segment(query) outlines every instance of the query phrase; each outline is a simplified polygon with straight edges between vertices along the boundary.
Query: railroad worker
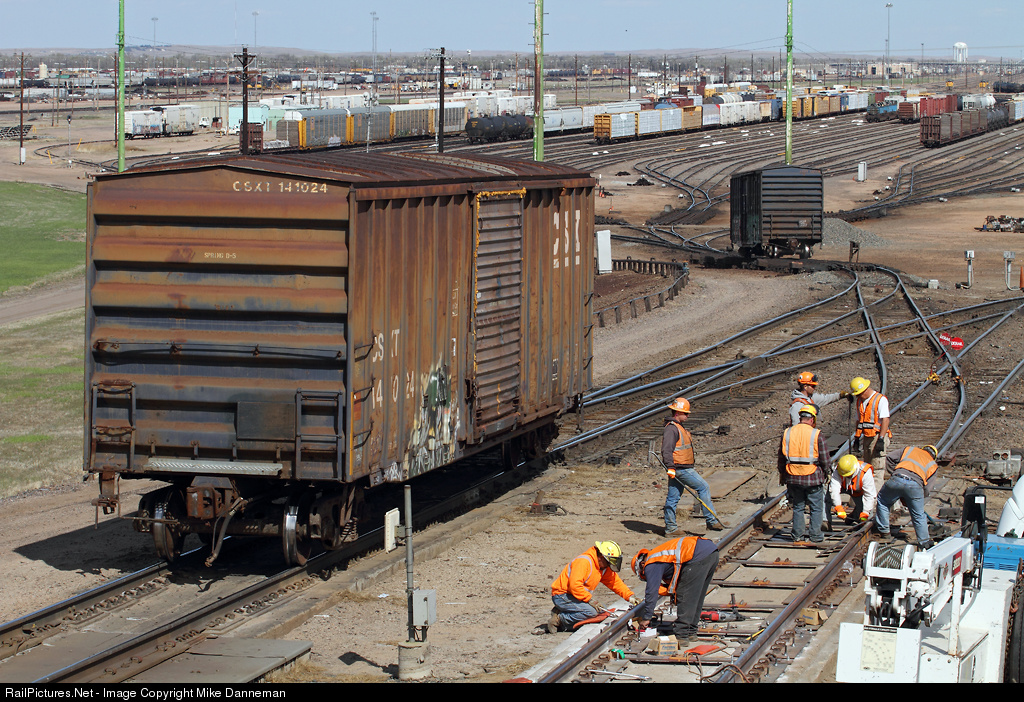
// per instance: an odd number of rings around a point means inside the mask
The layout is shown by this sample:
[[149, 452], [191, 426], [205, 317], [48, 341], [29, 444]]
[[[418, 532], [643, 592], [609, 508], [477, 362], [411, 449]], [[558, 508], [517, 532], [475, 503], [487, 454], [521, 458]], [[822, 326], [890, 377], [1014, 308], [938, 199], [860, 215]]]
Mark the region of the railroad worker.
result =
[[933, 544], [929, 534], [927, 517], [924, 506], [925, 497], [929, 494], [928, 482], [937, 470], [937, 448], [932, 445], [927, 445], [922, 448], [909, 446], [902, 450], [896, 449], [885, 456], [886, 464], [892, 476], [884, 484], [879, 492], [875, 520], [876, 533], [886, 538], [891, 535], [889, 517], [891, 507], [898, 500], [908, 507], [919, 548], [924, 549], [930, 548]]
[[781, 484], [786, 485], [788, 498], [793, 511], [792, 536], [794, 542], [805, 542], [805, 508], [810, 507], [809, 541], [813, 543], [823, 542], [822, 523], [824, 511], [824, 485], [830, 458], [824, 436], [816, 427], [817, 409], [809, 403], [800, 408], [800, 423], [784, 431], [778, 453], [778, 468]]
[[548, 633], [554, 633], [561, 629], [572, 629], [575, 624], [594, 617], [604, 610], [598, 605], [593, 593], [601, 582], [621, 598], [634, 604], [639, 602], [632, 591], [618, 575], [622, 562], [622, 550], [615, 541], [599, 541], [592, 547], [572, 560], [550, 586], [554, 609], [547, 626]]
[[829, 489], [833, 512], [841, 519], [847, 520], [847, 513], [842, 503], [841, 494], [846, 493], [852, 496], [853, 508], [849, 514], [850, 520], [866, 521], [874, 510], [877, 498], [877, 490], [872, 466], [861, 461], [852, 454], [846, 454], [839, 459], [837, 471], [832, 474]]
[[818, 379], [815, 373], [804, 371], [797, 377], [797, 388], [791, 391], [790, 417], [792, 426], [796, 426], [799, 422], [799, 411], [802, 406], [812, 404], [819, 408], [826, 406], [842, 398], [850, 397], [850, 393], [846, 391], [835, 393], [823, 393], [817, 392]]
[[677, 617], [671, 628], [681, 647], [690, 645], [697, 636], [700, 618], [708, 588], [719, 563], [719, 549], [713, 541], [697, 536], [670, 539], [652, 549], [641, 549], [632, 560], [632, 571], [646, 584], [643, 607], [639, 614], [639, 627], [641, 632], [649, 626], [660, 596], [670, 596], [676, 607]]
[[890, 424], [890, 414], [888, 398], [884, 395], [870, 387], [870, 381], [862, 377], [856, 377], [851, 380], [850, 391], [855, 400], [858, 420], [854, 436], [860, 447], [862, 461], [873, 464], [875, 475], [882, 475], [885, 468], [885, 458], [891, 437]]
[[664, 510], [665, 536], [681, 536], [685, 531], [678, 528], [676, 520], [676, 508], [683, 492], [687, 488], [695, 490], [701, 505], [707, 530], [720, 531], [724, 529], [715, 515], [709, 486], [694, 468], [695, 461], [691, 434], [682, 426], [690, 414], [690, 403], [685, 398], [679, 397], [667, 406], [672, 412], [672, 417], [666, 420], [664, 429], [661, 456], [668, 480], [668, 489]]

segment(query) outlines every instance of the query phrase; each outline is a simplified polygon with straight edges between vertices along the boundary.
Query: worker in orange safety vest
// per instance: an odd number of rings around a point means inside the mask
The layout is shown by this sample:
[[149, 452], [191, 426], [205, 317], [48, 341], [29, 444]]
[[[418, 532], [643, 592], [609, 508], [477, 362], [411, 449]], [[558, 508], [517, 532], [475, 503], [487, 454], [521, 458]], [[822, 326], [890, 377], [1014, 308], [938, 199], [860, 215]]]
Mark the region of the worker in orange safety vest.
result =
[[870, 381], [862, 377], [856, 377], [851, 380], [850, 391], [854, 398], [858, 419], [854, 437], [860, 448], [862, 461], [872, 464], [876, 474], [882, 475], [885, 468], [885, 456], [888, 451], [892, 434], [890, 428], [890, 410], [888, 397], [870, 387]]
[[919, 549], [928, 549], [933, 545], [928, 528], [928, 518], [923, 505], [929, 492], [928, 483], [938, 469], [936, 460], [938, 453], [936, 446], [928, 445], [923, 448], [912, 446], [890, 452], [885, 459], [892, 476], [882, 487], [879, 492], [875, 520], [876, 533], [885, 538], [891, 536], [889, 518], [890, 509], [896, 501], [901, 501], [907, 506], [914, 527]]
[[695, 457], [691, 433], [683, 426], [690, 415], [690, 402], [685, 398], [679, 397], [667, 406], [672, 413], [672, 417], [666, 420], [663, 435], [661, 457], [668, 481], [668, 487], [664, 509], [665, 536], [684, 535], [684, 531], [678, 527], [676, 519], [676, 509], [683, 493], [688, 488], [695, 491], [704, 516], [706, 529], [710, 531], [722, 531], [723, 527], [717, 517], [713, 507], [710, 487], [695, 468]]
[[809, 506], [809, 540], [813, 543], [821, 543], [824, 539], [822, 531], [822, 520], [824, 513], [824, 487], [829, 460], [828, 450], [822, 432], [816, 428], [817, 408], [813, 405], [803, 405], [799, 414], [801, 421], [798, 425], [785, 429], [778, 452], [778, 467], [780, 483], [787, 487], [787, 498], [793, 510], [792, 533], [793, 542], [803, 543], [805, 534], [804, 509]]
[[849, 513], [850, 520], [863, 522], [869, 518], [875, 507], [877, 499], [877, 490], [872, 465], [861, 461], [851, 454], [846, 454], [839, 459], [837, 469], [832, 475], [829, 490], [833, 512], [841, 519], [847, 520], [848, 514], [841, 500], [842, 493], [850, 494], [854, 505]]
[[548, 633], [554, 633], [560, 630], [571, 630], [576, 624], [596, 616], [604, 610], [594, 598], [594, 592], [599, 584], [603, 584], [624, 600], [636, 604], [640, 603], [633, 592], [621, 579], [618, 574], [622, 563], [622, 550], [615, 541], [598, 541], [594, 546], [572, 560], [551, 584], [553, 606], [552, 615], [547, 624]]
[[660, 596], [670, 596], [675, 604], [677, 617], [671, 628], [681, 647], [690, 645], [696, 637], [705, 598], [719, 561], [718, 546], [712, 541], [698, 536], [689, 536], [669, 540], [651, 549], [641, 549], [632, 560], [632, 571], [646, 584], [644, 605], [639, 614], [639, 627], [641, 632], [649, 626]]

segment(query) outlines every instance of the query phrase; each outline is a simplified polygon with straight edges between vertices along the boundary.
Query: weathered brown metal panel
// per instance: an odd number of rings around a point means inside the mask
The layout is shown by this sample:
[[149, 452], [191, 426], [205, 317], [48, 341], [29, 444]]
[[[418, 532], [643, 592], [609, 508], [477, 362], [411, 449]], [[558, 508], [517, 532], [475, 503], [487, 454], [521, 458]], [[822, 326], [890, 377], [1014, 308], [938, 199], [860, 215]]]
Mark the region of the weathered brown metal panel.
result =
[[228, 157], [102, 177], [90, 185], [86, 467], [166, 477], [151, 459], [164, 457], [216, 463], [220, 475], [231, 471], [231, 463], [282, 466], [276, 478], [318, 481], [403, 480], [453, 461], [566, 409], [590, 384], [590, 294], [593, 284], [593, 180], [584, 174], [548, 164], [422, 154], [402, 156], [328, 152], [316, 154]]

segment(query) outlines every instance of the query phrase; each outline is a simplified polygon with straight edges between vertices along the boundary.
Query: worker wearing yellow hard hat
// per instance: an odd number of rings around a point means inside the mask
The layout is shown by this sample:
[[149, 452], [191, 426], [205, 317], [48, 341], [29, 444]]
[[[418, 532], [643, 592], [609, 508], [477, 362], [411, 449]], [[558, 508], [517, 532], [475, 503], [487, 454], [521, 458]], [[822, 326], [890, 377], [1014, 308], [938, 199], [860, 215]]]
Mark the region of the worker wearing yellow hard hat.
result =
[[[836, 470], [831, 477], [829, 491], [833, 511], [840, 519], [865, 522], [871, 515], [877, 502], [877, 489], [872, 464], [865, 463], [852, 454], [846, 454], [839, 459]], [[848, 512], [840, 498], [843, 493], [849, 494], [853, 502], [852, 509]]]
[[859, 446], [862, 460], [872, 464], [876, 474], [881, 475], [885, 468], [885, 456], [889, 449], [889, 443], [892, 435], [890, 428], [890, 411], [888, 397], [871, 387], [870, 380], [862, 377], [856, 377], [851, 380], [850, 391], [854, 398], [858, 418], [855, 433], [855, 444]]
[[706, 482], [695, 469], [695, 458], [691, 434], [683, 425], [687, 421], [690, 411], [690, 403], [686, 398], [680, 397], [672, 401], [667, 407], [672, 413], [671, 418], [667, 419], [664, 428], [661, 455], [668, 481], [668, 488], [664, 510], [665, 536], [678, 536], [686, 533], [678, 527], [676, 519], [676, 509], [683, 493], [687, 488], [695, 491], [703, 513], [707, 530], [720, 531], [724, 529], [716, 516], [712, 504], [710, 488]]
[[[810, 403], [801, 407], [799, 412], [800, 424], [784, 430], [778, 453], [779, 483], [786, 486], [788, 500], [793, 510], [792, 537], [794, 542], [802, 544], [807, 536], [811, 543], [823, 543], [822, 523], [824, 512], [824, 488], [829, 460], [829, 454], [823, 433], [816, 428], [817, 408]], [[805, 509], [809, 510], [809, 525], [805, 525]]]
[[878, 500], [875, 518], [875, 527], [878, 534], [885, 538], [889, 538], [891, 529], [889, 519], [890, 509], [895, 502], [902, 501], [908, 508], [919, 548], [924, 549], [930, 548], [933, 544], [928, 531], [928, 519], [924, 507], [924, 502], [930, 491], [928, 483], [937, 470], [938, 450], [933, 444], [922, 447], [910, 446], [892, 451], [885, 457], [887, 468], [893, 476], [887, 480], [878, 493]]
[[639, 600], [618, 575], [622, 562], [622, 550], [615, 541], [598, 541], [589, 549], [569, 562], [551, 585], [553, 608], [552, 615], [546, 626], [549, 633], [554, 633], [560, 630], [571, 630], [576, 624], [595, 617], [604, 610], [597, 603], [593, 593], [599, 584], [603, 584], [624, 600], [637, 604]]
[[848, 397], [851, 393], [844, 391], [836, 393], [822, 393], [817, 391], [819, 381], [816, 373], [809, 371], [804, 371], [799, 374], [796, 380], [797, 388], [791, 391], [791, 398], [789, 411], [791, 426], [799, 424], [799, 411], [802, 406], [812, 404], [819, 408], [826, 406], [842, 398]]

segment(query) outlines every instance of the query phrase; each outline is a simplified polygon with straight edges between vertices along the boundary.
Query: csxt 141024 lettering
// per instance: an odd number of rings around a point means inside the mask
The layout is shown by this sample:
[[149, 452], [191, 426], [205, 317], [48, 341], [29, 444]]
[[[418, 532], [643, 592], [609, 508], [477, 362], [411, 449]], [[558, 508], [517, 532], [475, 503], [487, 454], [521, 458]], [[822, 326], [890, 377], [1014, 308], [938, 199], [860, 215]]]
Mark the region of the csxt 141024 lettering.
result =
[[316, 541], [331, 549], [356, 536], [363, 490], [388, 481], [401, 482], [502, 443], [535, 449], [551, 437], [555, 416], [573, 408], [590, 385], [593, 267], [594, 180], [585, 173], [550, 164], [427, 154], [393, 156], [334, 152], [217, 159], [99, 176], [89, 185], [84, 470], [99, 477], [98, 507], [117, 510], [120, 477], [161, 479], [171, 484], [141, 498], [135, 528], [152, 534], [159, 555], [173, 561], [186, 534], [196, 532], [216, 547], [225, 534], [279, 537], [287, 561], [302, 564]]

